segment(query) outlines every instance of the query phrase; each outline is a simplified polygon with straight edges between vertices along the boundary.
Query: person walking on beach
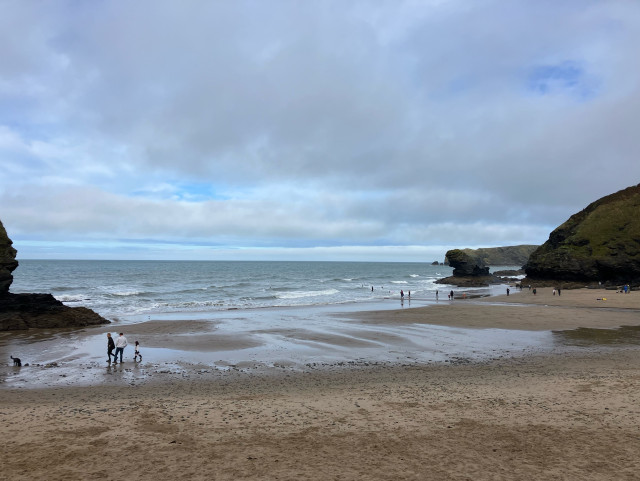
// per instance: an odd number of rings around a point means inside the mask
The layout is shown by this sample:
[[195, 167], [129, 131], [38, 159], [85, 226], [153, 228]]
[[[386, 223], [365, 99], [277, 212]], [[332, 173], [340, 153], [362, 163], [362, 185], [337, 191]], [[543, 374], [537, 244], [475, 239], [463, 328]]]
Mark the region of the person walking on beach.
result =
[[142, 361], [142, 357], [140, 352], [139, 341], [136, 340], [135, 343], [134, 360], [135, 362], [138, 357], [140, 362]]
[[404, 300], [404, 294], [403, 290], [400, 291], [401, 299], [402, 300]]
[[508, 297], [510, 293], [510, 289], [508, 288], [507, 287], [506, 292], [506, 293]]
[[120, 363], [124, 362], [123, 361], [123, 353], [124, 349], [127, 345], [127, 340], [124, 336], [123, 333], [120, 333], [119, 336], [116, 341], [116, 350], [114, 356], [114, 363], [117, 363], [118, 352], [120, 355]]
[[107, 362], [111, 363], [111, 359], [113, 355], [113, 351], [115, 348], [115, 344], [113, 338], [111, 337], [111, 333], [107, 333], [108, 342], [107, 346], [108, 352], [108, 357]]
[[435, 294], [436, 300], [438, 300], [439, 294], [438, 290], [437, 289]]
[[453, 300], [454, 298], [454, 292], [452, 289], [450, 292], [450, 300]]

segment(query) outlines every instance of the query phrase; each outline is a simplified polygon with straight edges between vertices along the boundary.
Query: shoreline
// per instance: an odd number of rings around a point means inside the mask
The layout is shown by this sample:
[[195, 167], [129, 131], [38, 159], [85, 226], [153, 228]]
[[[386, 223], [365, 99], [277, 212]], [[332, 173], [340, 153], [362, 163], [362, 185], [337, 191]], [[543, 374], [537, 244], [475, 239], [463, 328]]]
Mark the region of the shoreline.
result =
[[[558, 349], [570, 350], [577, 345], [604, 346], [613, 342], [634, 346], [640, 344], [640, 299], [637, 293], [619, 294], [601, 301], [602, 292], [587, 289], [563, 292], [561, 296], [552, 296], [551, 290], [539, 289], [535, 296], [528, 291], [516, 294], [475, 299], [445, 301], [418, 307], [364, 311], [353, 309], [342, 312], [342, 306], [334, 306], [330, 309], [277, 309], [243, 312], [184, 320], [154, 319], [137, 323], [62, 330], [35, 330], [13, 333], [0, 333], [0, 356], [9, 359], [10, 354], [22, 358], [23, 368], [0, 365], [0, 389], [105, 385], [116, 386], [122, 383], [141, 385], [151, 382], [172, 382], [183, 377], [202, 378], [209, 374], [222, 377], [232, 370], [259, 375], [269, 375], [278, 371], [299, 372], [373, 366], [413, 366], [448, 363], [479, 363], [502, 357], [520, 357], [553, 352]], [[140, 338], [144, 362], [131, 361], [132, 348], [125, 348], [125, 364], [106, 364], [106, 333], [125, 331], [131, 345]]]
[[538, 288], [535, 296], [530, 290], [476, 299], [458, 299], [441, 301], [435, 305], [404, 310], [361, 312], [351, 316], [360, 321], [373, 324], [410, 324], [415, 323], [473, 329], [498, 329], [536, 331], [568, 330], [580, 328], [590, 328], [609, 329], [625, 326], [640, 326], [640, 294], [635, 291], [625, 294], [612, 293], [604, 289], [587, 289], [563, 290], [561, 295], [553, 295], [553, 288]]

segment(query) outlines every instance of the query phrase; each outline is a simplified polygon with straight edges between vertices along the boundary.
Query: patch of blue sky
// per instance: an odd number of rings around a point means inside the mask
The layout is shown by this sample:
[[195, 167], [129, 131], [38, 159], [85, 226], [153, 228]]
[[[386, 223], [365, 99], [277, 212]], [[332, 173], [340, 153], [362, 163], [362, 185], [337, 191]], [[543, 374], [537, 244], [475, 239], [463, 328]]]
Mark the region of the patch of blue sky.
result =
[[131, 195], [138, 197], [152, 197], [169, 198], [175, 200], [189, 202], [201, 202], [211, 200], [227, 200], [231, 198], [225, 187], [221, 187], [210, 183], [181, 182], [175, 183], [167, 183], [160, 184], [152, 188], [144, 188], [133, 191]]
[[527, 90], [538, 95], [566, 95], [578, 100], [584, 101], [589, 100], [597, 96], [599, 90], [597, 83], [593, 77], [587, 73], [583, 66], [576, 62], [572, 61], [565, 61], [557, 64], [542, 65], [535, 67], [529, 72], [527, 79]]

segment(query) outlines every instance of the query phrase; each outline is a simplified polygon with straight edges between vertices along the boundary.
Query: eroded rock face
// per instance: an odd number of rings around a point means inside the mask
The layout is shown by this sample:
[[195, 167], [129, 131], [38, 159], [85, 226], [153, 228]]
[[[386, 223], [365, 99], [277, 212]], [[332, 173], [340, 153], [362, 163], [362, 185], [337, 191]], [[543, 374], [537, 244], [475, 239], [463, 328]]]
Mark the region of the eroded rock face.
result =
[[70, 307], [57, 300], [50, 294], [9, 294], [0, 297], [0, 331], [15, 330], [22, 330], [32, 328], [58, 328], [81, 327], [109, 323], [109, 321], [90, 309], [83, 307]]
[[485, 265], [481, 259], [473, 258], [463, 251], [459, 249], [449, 250], [446, 255], [450, 266], [454, 268], [453, 273], [453, 277], [474, 277], [489, 276], [489, 267]]
[[10, 286], [13, 280], [12, 272], [18, 267], [18, 262], [16, 258], [17, 253], [16, 249], [12, 247], [12, 242], [7, 233], [1, 221], [0, 222], [0, 296], [8, 294]]
[[0, 221], [0, 331], [38, 328], [81, 327], [109, 323], [109, 321], [88, 308], [82, 307], [69, 307], [57, 300], [50, 294], [11, 294], [9, 289], [13, 280], [12, 272], [18, 267], [17, 252], [12, 246], [12, 242]]
[[483, 261], [484, 265], [493, 266], [522, 266], [527, 262], [530, 255], [533, 251], [539, 247], [535, 245], [518, 245], [514, 246], [506, 246], [489, 248], [467, 249], [462, 250], [469, 255], [473, 258], [477, 258]]
[[529, 279], [547, 279], [567, 281], [596, 281], [618, 283], [640, 283], [640, 184], [602, 198], [592, 203], [582, 211], [572, 216], [550, 234], [549, 240], [532, 253], [524, 268]]

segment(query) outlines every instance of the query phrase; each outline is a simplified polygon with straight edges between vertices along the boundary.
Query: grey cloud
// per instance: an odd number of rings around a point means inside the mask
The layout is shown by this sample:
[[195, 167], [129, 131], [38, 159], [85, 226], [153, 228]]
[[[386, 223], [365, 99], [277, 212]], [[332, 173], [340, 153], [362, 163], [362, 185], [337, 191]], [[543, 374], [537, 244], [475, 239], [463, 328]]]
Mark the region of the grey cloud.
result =
[[[630, 2], [373, 2], [197, 2], [192, 3], [160, 2], [56, 2], [38, 10], [31, 2], [6, 3], [0, 33], [0, 151], [3, 157], [0, 192], [6, 214], [23, 231], [126, 238], [216, 239], [221, 242], [382, 244], [387, 243], [466, 242], [489, 243], [504, 239], [543, 241], [542, 234], [594, 199], [639, 181], [638, 140], [634, 130], [640, 105], [640, 68], [635, 61], [640, 7]], [[591, 96], [580, 96], [562, 81], [549, 90], [531, 88], [531, 76], [567, 62], [576, 67]], [[209, 184], [221, 194], [210, 201], [184, 202], [176, 185]], [[38, 221], [37, 204], [25, 190], [44, 187], [39, 202], [52, 212]]]

